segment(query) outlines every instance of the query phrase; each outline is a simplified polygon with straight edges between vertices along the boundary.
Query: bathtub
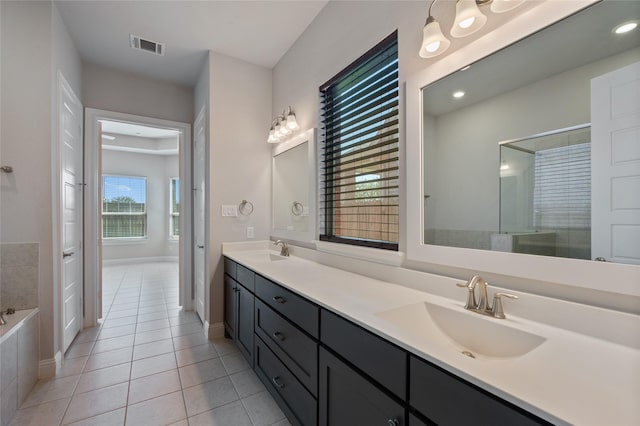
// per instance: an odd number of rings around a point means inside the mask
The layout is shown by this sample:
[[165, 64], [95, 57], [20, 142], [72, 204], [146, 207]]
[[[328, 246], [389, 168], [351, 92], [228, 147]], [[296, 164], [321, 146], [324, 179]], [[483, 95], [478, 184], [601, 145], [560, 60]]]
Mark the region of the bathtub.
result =
[[5, 315], [6, 325], [0, 325], [0, 426], [5, 426], [9, 424], [15, 413], [37, 381], [39, 361], [39, 310], [36, 308], [27, 310], [20, 310], [11, 315]]

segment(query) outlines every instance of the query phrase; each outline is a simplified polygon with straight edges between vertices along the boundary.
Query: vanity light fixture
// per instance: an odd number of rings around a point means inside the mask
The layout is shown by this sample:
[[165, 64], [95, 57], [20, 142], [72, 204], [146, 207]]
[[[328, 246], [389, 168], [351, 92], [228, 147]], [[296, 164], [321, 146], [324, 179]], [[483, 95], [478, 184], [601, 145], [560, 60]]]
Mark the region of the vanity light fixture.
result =
[[629, 32], [632, 31], [638, 27], [638, 21], [629, 21], [631, 22], [626, 22], [615, 27], [613, 31], [616, 34], [624, 34]]
[[483, 14], [481, 13], [475, 0], [458, 0], [456, 4], [456, 13], [454, 23], [451, 29], [451, 36], [458, 38], [465, 37], [474, 33], [481, 29], [485, 24], [488, 18]]
[[[478, 6], [483, 6], [491, 3], [491, 11], [495, 13], [501, 13], [509, 11], [524, 3], [524, 0], [457, 0], [455, 6], [456, 10], [454, 22], [450, 32], [450, 36], [458, 38], [465, 37], [474, 33], [481, 29], [487, 21], [487, 16], [480, 11]], [[445, 52], [449, 47], [451, 42], [443, 33], [437, 20], [432, 16], [431, 11], [432, 7], [437, 0], [432, 0], [428, 10], [428, 17], [423, 28], [423, 37], [421, 46], [419, 52], [419, 56], [423, 58], [431, 58], [439, 55]]]
[[455, 91], [452, 96], [455, 98], [461, 98], [465, 96], [465, 92], [463, 91]]
[[273, 120], [268, 136], [267, 143], [277, 143], [282, 142], [300, 128], [297, 122], [296, 117], [290, 106], [284, 112]]

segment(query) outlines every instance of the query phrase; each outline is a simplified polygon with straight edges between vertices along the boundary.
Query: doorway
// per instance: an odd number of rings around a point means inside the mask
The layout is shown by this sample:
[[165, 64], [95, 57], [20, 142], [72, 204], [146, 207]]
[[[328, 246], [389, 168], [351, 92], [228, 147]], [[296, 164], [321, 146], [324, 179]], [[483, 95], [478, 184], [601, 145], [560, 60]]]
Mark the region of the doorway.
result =
[[[145, 273], [161, 283], [166, 293], [172, 285], [176, 285], [174, 298], [169, 301], [187, 311], [194, 309], [192, 286], [192, 232], [191, 209], [191, 133], [189, 124], [86, 108], [85, 118], [86, 140], [85, 156], [87, 189], [85, 200], [85, 254], [86, 258], [85, 279], [85, 327], [96, 325], [98, 319], [107, 316], [102, 307], [109, 307], [120, 284], [113, 281], [114, 271], [129, 270], [130, 274]], [[158, 274], [159, 270], [173, 270], [172, 263], [176, 273]], [[103, 267], [109, 277], [103, 284]], [[174, 284], [168, 282], [173, 275]]]

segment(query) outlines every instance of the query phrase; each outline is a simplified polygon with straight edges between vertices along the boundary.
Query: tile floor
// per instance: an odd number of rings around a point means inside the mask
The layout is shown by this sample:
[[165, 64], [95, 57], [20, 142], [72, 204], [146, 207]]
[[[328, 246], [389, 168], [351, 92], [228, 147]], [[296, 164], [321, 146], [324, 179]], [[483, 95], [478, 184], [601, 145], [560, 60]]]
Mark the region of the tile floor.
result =
[[200, 320], [194, 313], [182, 311], [178, 306], [178, 263], [149, 263], [137, 265], [105, 267], [103, 271], [103, 313], [105, 318], [99, 326], [84, 330], [79, 334], [67, 352], [63, 366], [54, 379], [38, 382], [12, 420], [12, 426], [31, 425], [139, 425], [143, 426], [164, 425], [260, 426], [290, 426], [284, 415], [232, 342], [227, 339], [206, 340]]

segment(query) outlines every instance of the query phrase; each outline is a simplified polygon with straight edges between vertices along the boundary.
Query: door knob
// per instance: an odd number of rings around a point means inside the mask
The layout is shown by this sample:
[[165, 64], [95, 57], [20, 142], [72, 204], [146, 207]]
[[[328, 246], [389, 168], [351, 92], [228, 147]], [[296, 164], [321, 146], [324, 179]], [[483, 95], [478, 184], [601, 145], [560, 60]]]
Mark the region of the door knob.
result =
[[73, 252], [63, 252], [63, 258], [69, 257], [73, 255], [75, 253]]
[[198, 248], [203, 249], [204, 249], [204, 245], [197, 245]]
[[597, 257], [593, 260], [595, 261], [602, 262], [607, 262], [607, 260], [603, 257]]

